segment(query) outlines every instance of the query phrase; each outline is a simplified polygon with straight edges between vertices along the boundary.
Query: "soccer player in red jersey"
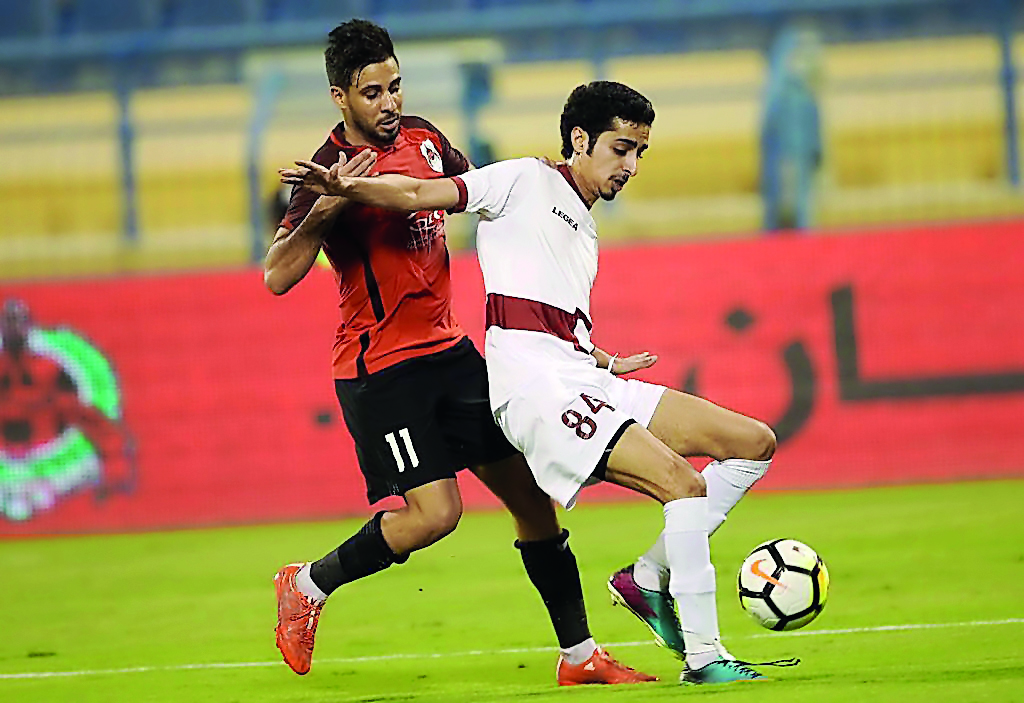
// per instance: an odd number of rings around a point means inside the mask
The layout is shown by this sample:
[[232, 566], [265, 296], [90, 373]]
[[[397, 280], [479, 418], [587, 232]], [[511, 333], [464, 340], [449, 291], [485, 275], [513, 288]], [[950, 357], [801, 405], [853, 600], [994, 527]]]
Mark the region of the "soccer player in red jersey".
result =
[[[275, 577], [278, 600], [277, 644], [289, 666], [298, 674], [309, 672], [319, 611], [336, 588], [400, 562], [454, 530], [463, 510], [455, 472], [467, 466], [499, 497], [514, 517], [520, 551], [526, 571], [548, 609], [561, 649], [558, 670], [559, 684], [642, 682], [656, 679], [619, 664], [595, 644], [588, 627], [577, 565], [549, 498], [537, 486], [524, 459], [506, 440], [490, 413], [485, 363], [452, 314], [449, 265], [442, 210], [402, 213], [354, 204], [297, 187], [265, 262], [265, 282], [272, 292], [282, 295], [305, 276], [322, 248], [337, 276], [341, 318], [334, 347], [335, 388], [348, 430], [352, 433], [371, 504], [389, 495], [402, 495], [405, 507], [377, 513], [361, 530], [317, 562], [284, 566]], [[351, 20], [331, 31], [325, 58], [331, 95], [344, 116], [312, 160], [345, 175], [394, 173], [423, 178], [442, 178], [465, 173], [472, 166], [431, 123], [402, 113], [401, 77], [391, 40], [385, 29], [367, 21]]]

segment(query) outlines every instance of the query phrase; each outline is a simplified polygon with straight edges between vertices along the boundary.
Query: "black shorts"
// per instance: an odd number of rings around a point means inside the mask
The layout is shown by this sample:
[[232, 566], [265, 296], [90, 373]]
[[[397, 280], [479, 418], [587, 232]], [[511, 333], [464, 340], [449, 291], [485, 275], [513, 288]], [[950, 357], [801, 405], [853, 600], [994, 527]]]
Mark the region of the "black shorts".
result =
[[346, 424], [354, 440], [360, 467], [366, 482], [368, 499], [372, 504], [390, 495], [402, 495], [412, 489], [440, 479], [451, 478], [461, 469], [502, 460], [517, 453], [494, 421], [490, 406], [485, 362], [470, 340], [466, 337], [448, 350], [401, 362], [394, 366], [361, 378], [335, 380], [335, 388]]

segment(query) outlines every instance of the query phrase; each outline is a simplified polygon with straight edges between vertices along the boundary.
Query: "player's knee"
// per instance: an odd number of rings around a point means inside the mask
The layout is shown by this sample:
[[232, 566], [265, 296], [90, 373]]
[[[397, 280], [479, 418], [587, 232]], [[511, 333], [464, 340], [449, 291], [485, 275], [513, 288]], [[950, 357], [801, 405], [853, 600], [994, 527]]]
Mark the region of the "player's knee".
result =
[[777, 444], [777, 439], [773, 430], [765, 423], [754, 420], [755, 424], [752, 431], [752, 453], [755, 455], [749, 458], [760, 461], [766, 461], [772, 458], [775, 452]]
[[684, 498], [706, 496], [706, 483], [702, 475], [698, 472], [682, 457], [677, 457], [676, 459], [670, 460], [660, 484], [655, 490], [655, 496], [660, 502], [664, 503]]
[[456, 528], [462, 516], [462, 507], [460, 503], [455, 502], [433, 507], [431, 511], [422, 515], [420, 521], [424, 536], [431, 543], [435, 542], [452, 533]]
[[707, 487], [704, 477], [687, 464], [688, 471], [684, 473], [684, 483], [685, 495], [681, 497], [705, 497], [707, 494]]
[[767, 424], [752, 418], [743, 418], [731, 440], [724, 442], [716, 455], [720, 458], [737, 458], [758, 461], [767, 461], [773, 457], [777, 442], [774, 432]]

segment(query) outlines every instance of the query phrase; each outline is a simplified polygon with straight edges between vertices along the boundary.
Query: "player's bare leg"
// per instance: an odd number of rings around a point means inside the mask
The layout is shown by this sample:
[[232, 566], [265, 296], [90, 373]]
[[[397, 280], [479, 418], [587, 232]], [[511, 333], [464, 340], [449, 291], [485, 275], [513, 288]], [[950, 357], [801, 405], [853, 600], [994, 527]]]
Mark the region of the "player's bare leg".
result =
[[[775, 438], [770, 428], [763, 423], [695, 396], [667, 389], [648, 427], [649, 431], [680, 456], [710, 456], [716, 459], [701, 472], [707, 487], [709, 515], [709, 534], [714, 533], [740, 499], [768, 471], [775, 448]], [[663, 540], [660, 535], [654, 545], [633, 564], [612, 574], [608, 586], [615, 602], [624, 605], [651, 629], [657, 640], [681, 658], [685, 657], [680, 629], [669, 591], [669, 568]], [[719, 646], [720, 653], [730, 659], [729, 653]]]
[[501, 500], [514, 518], [517, 537], [516, 546], [520, 551], [527, 574], [538, 591], [549, 613], [561, 650], [557, 672], [559, 685], [633, 683], [658, 680], [621, 664], [597, 646], [589, 629], [576, 559], [568, 545], [568, 531], [561, 528], [551, 498], [538, 487], [524, 458], [518, 454], [502, 461], [472, 469], [478, 478]]
[[370, 575], [397, 563], [403, 563], [411, 552], [429, 546], [454, 530], [462, 513], [462, 502], [455, 479], [442, 479], [408, 491], [405, 495], [406, 505], [398, 510], [379, 512], [361, 529], [335, 550], [316, 562], [286, 565], [274, 578], [278, 601], [278, 622], [275, 629], [277, 645], [286, 663], [298, 674], [305, 674], [310, 670], [316, 630], [321, 610], [329, 595], [342, 585]]
[[395, 554], [404, 555], [431, 545], [454, 531], [462, 515], [462, 500], [456, 480], [450, 478], [435, 481], [408, 491], [403, 495], [407, 505], [398, 509], [385, 512], [381, 522], [382, 535]]
[[708, 514], [709, 508], [705, 480], [684, 458], [642, 426], [634, 424], [625, 430], [609, 455], [605, 477], [607, 481], [629, 488], [654, 498], [663, 505], [665, 527], [662, 536], [670, 572], [669, 590], [678, 607], [683, 626], [682, 637], [686, 652], [685, 680], [695, 683], [720, 683], [761, 678], [760, 674], [737, 662], [725, 658], [718, 652], [719, 630], [717, 617], [715, 571], [710, 559]]
[[519, 453], [501, 461], [472, 468], [473, 472], [495, 496], [501, 500], [514, 519], [517, 538], [523, 542], [551, 539], [560, 535], [562, 531], [552, 499], [538, 487], [524, 457]]
[[680, 456], [711, 456], [714, 460], [702, 472], [708, 488], [709, 508], [709, 532], [714, 533], [744, 494], [767, 472], [776, 448], [776, 436], [765, 423], [716, 405], [698, 397], [667, 388], [648, 427], [651, 432]]

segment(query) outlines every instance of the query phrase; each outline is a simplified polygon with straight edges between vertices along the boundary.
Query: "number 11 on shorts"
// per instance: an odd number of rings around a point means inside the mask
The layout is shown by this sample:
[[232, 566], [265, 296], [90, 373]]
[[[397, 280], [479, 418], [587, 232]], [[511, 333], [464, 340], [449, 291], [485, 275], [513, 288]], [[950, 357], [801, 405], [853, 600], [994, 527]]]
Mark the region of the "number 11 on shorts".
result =
[[[406, 465], [402, 455], [394, 432], [385, 435], [385, 440], [389, 444], [398, 468], [398, 472], [404, 472]], [[401, 437], [410, 460], [412, 468], [416, 468], [419, 463], [418, 457], [413, 447], [408, 427], [398, 431], [398, 436]]]

